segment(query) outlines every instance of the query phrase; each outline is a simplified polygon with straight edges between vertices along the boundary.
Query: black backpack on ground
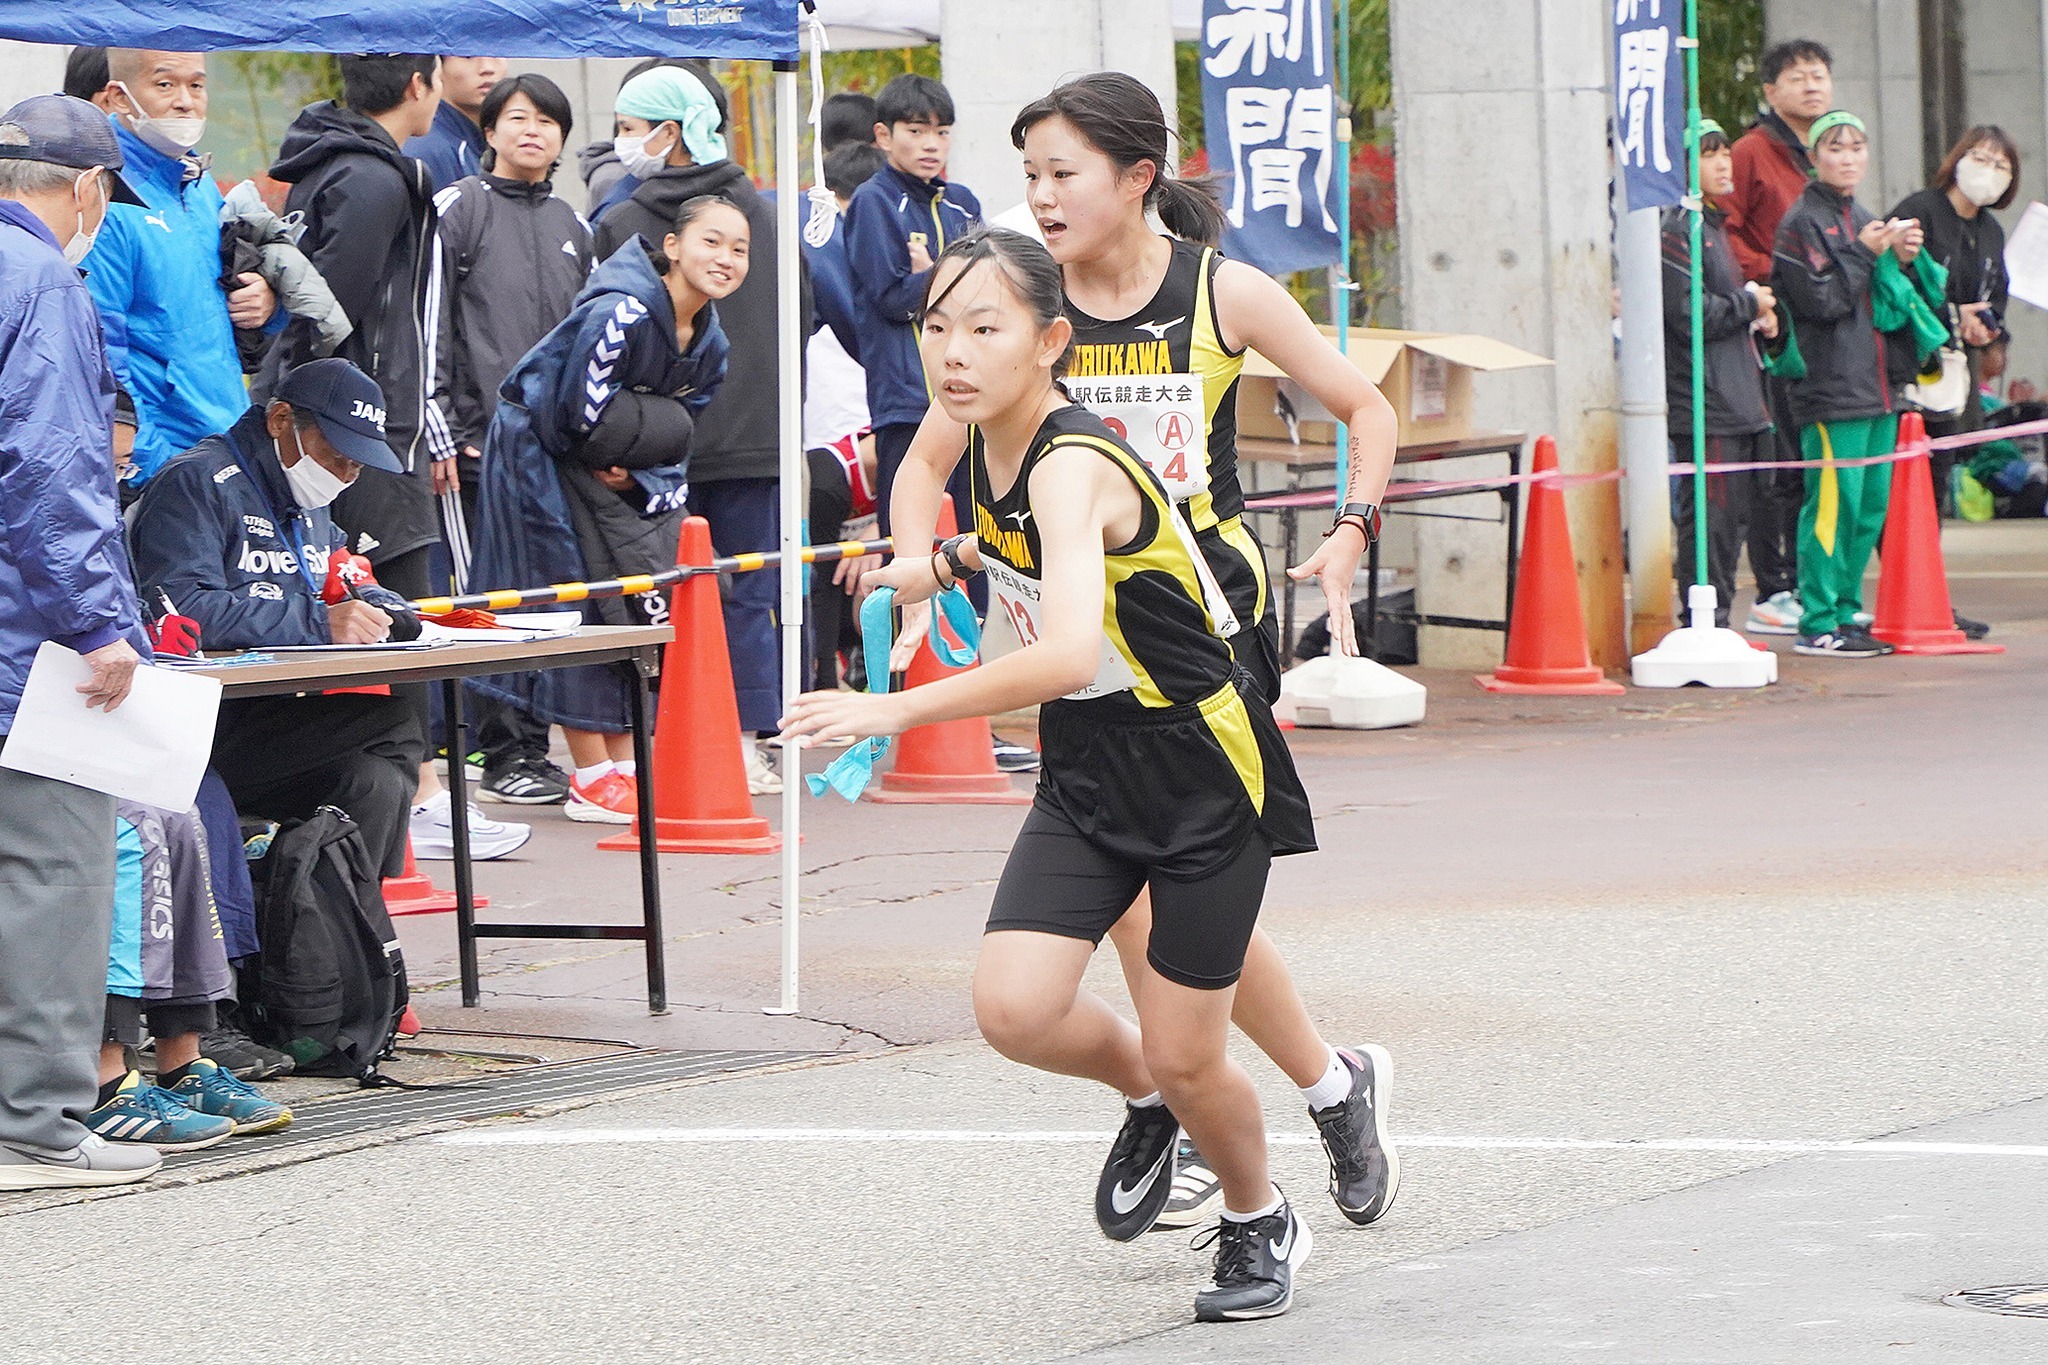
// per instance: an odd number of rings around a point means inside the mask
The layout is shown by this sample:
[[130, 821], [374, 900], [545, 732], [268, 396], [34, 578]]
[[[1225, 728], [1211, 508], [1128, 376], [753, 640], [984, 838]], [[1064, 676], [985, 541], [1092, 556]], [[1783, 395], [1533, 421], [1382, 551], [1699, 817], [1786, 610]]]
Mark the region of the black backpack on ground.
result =
[[254, 1039], [292, 1055], [299, 1074], [355, 1077], [367, 1081], [392, 1050], [409, 994], [402, 953], [382, 899], [380, 873], [356, 824], [339, 808], [322, 805], [310, 819], [284, 822], [252, 869], [261, 952], [242, 975], [242, 1018]]

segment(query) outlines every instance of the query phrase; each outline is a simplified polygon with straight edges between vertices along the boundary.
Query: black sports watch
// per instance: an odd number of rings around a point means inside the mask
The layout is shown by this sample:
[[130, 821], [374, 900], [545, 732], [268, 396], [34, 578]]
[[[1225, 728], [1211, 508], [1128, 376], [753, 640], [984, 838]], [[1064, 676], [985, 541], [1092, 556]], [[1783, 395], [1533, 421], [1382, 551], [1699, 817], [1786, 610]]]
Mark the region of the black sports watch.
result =
[[940, 542], [939, 550], [956, 582], [963, 581], [973, 576], [976, 571], [967, 567], [960, 554], [960, 546], [969, 537], [965, 534], [960, 534]]
[[1325, 539], [1347, 522], [1357, 525], [1364, 536], [1368, 547], [1379, 539], [1382, 521], [1380, 509], [1375, 503], [1349, 502], [1341, 506], [1330, 528], [1324, 534]]

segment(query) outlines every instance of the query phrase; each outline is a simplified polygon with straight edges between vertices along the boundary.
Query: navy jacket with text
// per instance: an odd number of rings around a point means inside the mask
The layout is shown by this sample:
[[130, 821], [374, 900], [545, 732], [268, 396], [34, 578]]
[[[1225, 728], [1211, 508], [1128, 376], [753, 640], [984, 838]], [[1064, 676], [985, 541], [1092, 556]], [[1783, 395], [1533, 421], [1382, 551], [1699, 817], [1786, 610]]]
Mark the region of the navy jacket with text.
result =
[[930, 271], [912, 271], [908, 244], [914, 234], [923, 236], [928, 254], [935, 260], [945, 246], [981, 220], [979, 200], [965, 188], [937, 178], [927, 183], [886, 164], [851, 195], [846, 216], [845, 244], [863, 336], [857, 354], [866, 373], [871, 423], [875, 426], [921, 422], [930, 403], [913, 322], [922, 303]]
[[164, 466], [149, 483], [133, 514], [132, 536], [137, 580], [146, 602], [157, 602], [159, 593], [201, 626], [203, 649], [214, 650], [331, 643], [325, 606], [320, 597], [330, 553], [345, 540], [325, 508], [306, 511], [297, 508], [265, 427], [263, 409], [251, 407], [226, 434], [210, 437]]

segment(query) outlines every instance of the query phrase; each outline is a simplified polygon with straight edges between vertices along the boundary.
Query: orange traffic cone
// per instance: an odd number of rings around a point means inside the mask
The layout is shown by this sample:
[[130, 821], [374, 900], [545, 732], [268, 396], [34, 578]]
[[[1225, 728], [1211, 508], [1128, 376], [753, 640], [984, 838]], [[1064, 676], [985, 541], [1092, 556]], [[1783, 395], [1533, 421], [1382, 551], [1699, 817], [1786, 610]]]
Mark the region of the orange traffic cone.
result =
[[[1591, 663], [1562, 489], [1540, 480], [1530, 485], [1521, 559], [1503, 663], [1491, 674], [1474, 679], [1486, 691], [1528, 695], [1620, 695], [1626, 690]], [[1557, 470], [1555, 440], [1546, 434], [1536, 440], [1531, 467], [1532, 475]]]
[[[716, 574], [688, 577], [673, 593], [675, 638], [665, 650], [651, 771], [646, 775], [656, 817], [658, 847], [663, 852], [729, 854], [770, 854], [779, 851], [782, 841], [753, 809], [742, 754], [739, 719]], [[686, 518], [680, 535], [678, 563], [706, 566], [714, 562], [709, 524], [701, 517]], [[598, 841], [599, 850], [638, 851], [638, 824]]]
[[1898, 654], [1992, 654], [2006, 652], [2002, 644], [1970, 640], [1956, 627], [1940, 542], [1939, 518], [1931, 474], [1931, 459], [1922, 416], [1909, 412], [1900, 418], [1897, 449], [1917, 451], [1914, 457], [1895, 463], [1880, 554], [1881, 564], [1872, 635], [1895, 646]]
[[[395, 916], [453, 912], [458, 906], [455, 892], [436, 887], [429, 876], [419, 870], [408, 835], [405, 847], [405, 858], [402, 873], [397, 877], [383, 879], [382, 890], [388, 915]], [[490, 904], [488, 897], [474, 895], [472, 904], [479, 909]]]
[[[897, 743], [895, 765], [866, 796], [879, 803], [906, 803], [1022, 805], [1032, 802], [1032, 793], [1019, 790], [995, 764], [992, 731], [986, 718], [971, 718], [917, 727], [903, 733]], [[906, 686], [915, 687], [964, 670], [944, 665], [928, 646], [919, 648], [906, 676]], [[941, 538], [953, 536], [957, 525], [950, 497], [943, 500], [937, 531]], [[931, 629], [940, 629], [938, 613], [934, 612]], [[886, 661], [868, 660], [870, 669]]]

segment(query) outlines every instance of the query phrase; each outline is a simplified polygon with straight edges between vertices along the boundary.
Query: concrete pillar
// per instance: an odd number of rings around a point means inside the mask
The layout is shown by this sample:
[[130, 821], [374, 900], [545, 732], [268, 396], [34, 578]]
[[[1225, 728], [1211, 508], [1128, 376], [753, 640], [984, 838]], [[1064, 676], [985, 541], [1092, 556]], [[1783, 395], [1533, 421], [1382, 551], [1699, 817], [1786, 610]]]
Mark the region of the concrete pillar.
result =
[[[1486, 23], [1474, 23], [1467, 7], [1420, 0], [1392, 0], [1391, 23], [1404, 317], [1413, 329], [1483, 333], [1553, 358], [1556, 367], [1477, 377], [1474, 421], [1481, 427], [1553, 433], [1566, 471], [1605, 471], [1616, 465], [1618, 396], [1614, 345], [1608, 159], [1609, 9], [1568, 0], [1540, 0], [1490, 8]], [[1567, 494], [1593, 659], [1605, 668], [1625, 668], [1628, 655], [1622, 596], [1622, 547], [1617, 489], [1612, 483], [1585, 486]], [[1504, 540], [1497, 526], [1438, 520], [1418, 523], [1418, 571], [1422, 609], [1435, 614], [1497, 616], [1505, 569]], [[1501, 636], [1431, 628], [1422, 633], [1425, 664], [1484, 667], [1498, 660]], [[1485, 494], [1431, 505], [1485, 518], [1499, 500]], [[1497, 457], [1455, 473], [1497, 473]], [[1433, 466], [1428, 477], [1454, 477], [1449, 466]]]
[[1008, 132], [1018, 110], [1069, 77], [1099, 70], [1119, 70], [1135, 75], [1158, 94], [1171, 122], [1175, 115], [1175, 79], [1170, 0], [1033, 0], [1029, 3], [992, 4], [987, 0], [944, 0], [942, 15], [943, 76], [958, 109], [949, 177], [975, 192], [991, 217], [1023, 201], [1023, 183]]
[[0, 111], [30, 96], [61, 92], [65, 62], [69, 51], [67, 46], [9, 41], [0, 41]]

